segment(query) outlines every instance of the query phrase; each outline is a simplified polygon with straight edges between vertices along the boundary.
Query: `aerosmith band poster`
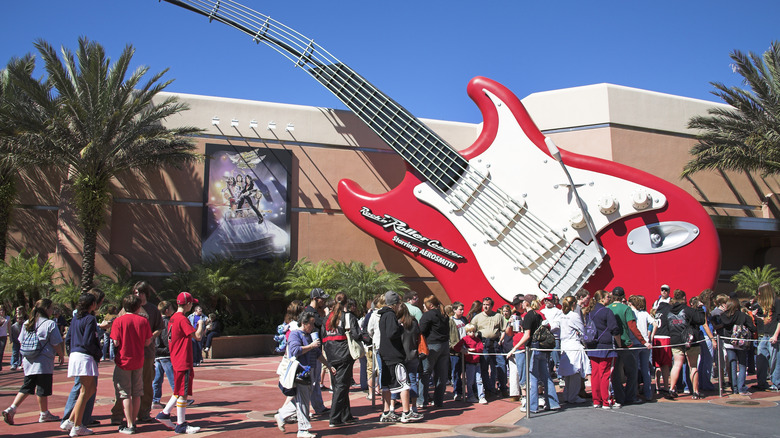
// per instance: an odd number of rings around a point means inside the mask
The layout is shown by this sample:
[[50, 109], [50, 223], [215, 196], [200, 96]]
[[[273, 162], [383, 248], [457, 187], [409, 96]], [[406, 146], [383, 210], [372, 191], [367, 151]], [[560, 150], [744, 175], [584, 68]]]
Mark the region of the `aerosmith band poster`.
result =
[[207, 185], [204, 191], [206, 199], [202, 253], [203, 261], [215, 257], [242, 259], [289, 257], [290, 246], [289, 197], [288, 191], [292, 158], [291, 152], [260, 147], [235, 147], [227, 145], [206, 145], [207, 160], [205, 178]]

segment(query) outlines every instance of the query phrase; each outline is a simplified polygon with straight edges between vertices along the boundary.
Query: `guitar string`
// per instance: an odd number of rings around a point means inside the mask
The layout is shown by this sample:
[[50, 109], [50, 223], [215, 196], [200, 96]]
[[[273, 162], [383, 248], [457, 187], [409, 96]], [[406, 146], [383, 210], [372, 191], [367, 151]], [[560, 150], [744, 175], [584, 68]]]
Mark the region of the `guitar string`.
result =
[[[563, 239], [542, 223], [537, 219], [537, 224], [532, 220], [526, 225], [536, 229], [536, 236], [526, 235], [527, 242], [523, 242], [518, 238], [512, 238], [511, 229], [523, 230], [527, 227], [515, 227], [519, 222], [515, 217], [519, 215], [508, 216], [506, 208], [507, 200], [512, 198], [496, 190], [496, 188], [490, 185], [484, 186], [494, 193], [484, 193], [484, 195], [473, 198], [473, 194], [482, 186], [485, 178], [476, 171], [476, 179], [472, 172], [462, 168], [457, 170], [463, 170], [466, 175], [463, 175], [466, 185], [473, 192], [469, 193], [461, 185], [457, 185], [458, 189], [462, 191], [464, 196], [475, 199], [470, 204], [472, 206], [464, 211], [464, 216], [470, 216], [482, 225], [499, 232], [499, 237], [503, 234], [504, 238], [501, 241], [508, 244], [507, 246], [514, 246], [514, 251], [519, 251], [519, 254], [529, 259], [533, 258], [521, 249], [524, 247], [528, 250], [537, 254], [536, 259], [542, 258], [546, 263], [541, 264], [550, 267], [554, 264], [555, 258], [545, 258], [544, 254], [549, 251], [554, 255], [558, 253], [552, 249], [561, 249], [565, 247], [558, 243]], [[212, 3], [217, 13], [213, 18], [232, 26], [250, 35], [255, 35], [255, 40], [260, 40], [284, 55], [288, 59], [303, 67], [311, 63], [317, 62], [316, 66], [322, 71], [326, 71], [325, 67], [328, 63], [343, 67], [351, 71], [345, 73], [351, 73], [356, 77], [361, 78], [357, 74], [311, 40], [301, 35], [301, 34], [266, 16], [262, 23], [258, 26], [258, 22], [252, 23], [250, 19], [248, 25], [254, 25], [258, 28], [257, 32], [248, 31], [248, 28], [238, 27], [229, 22], [219, 20], [219, 13], [228, 16], [232, 15], [239, 20], [240, 21], [248, 22], [242, 18], [246, 15], [240, 11], [236, 11], [232, 14], [229, 12], [226, 14], [220, 10], [224, 8], [220, 1], [220, 4]], [[391, 117], [387, 114], [384, 114], [386, 124], [395, 129], [401, 129], [403, 132], [394, 131], [395, 139], [402, 137], [407, 133], [407, 141], [411, 138], [416, 141], [420, 141], [415, 134], [419, 133], [419, 126], [417, 132], [410, 133], [407, 128], [413, 127], [407, 122], [406, 126], [399, 125], [395, 118]], [[277, 48], [278, 41], [269, 41], [267, 34], [273, 34], [277, 37], [287, 41], [300, 49], [301, 56], [296, 59], [286, 52]], [[353, 102], [349, 101], [346, 95], [341, 95], [332, 89], [330, 84], [323, 83], [322, 77], [314, 74], [310, 67], [306, 71], [316, 79], [332, 91], [347, 105], [352, 107], [356, 106]], [[504, 228], [500, 222], [498, 226], [502, 228], [500, 231], [495, 229], [495, 225], [496, 221], [491, 220], [498, 213], [511, 221]], [[416, 149], [417, 154], [411, 154], [414, 159], [421, 165], [426, 166], [426, 170], [430, 170], [431, 166], [426, 164], [417, 156], [421, 151], [420, 146], [412, 144]], [[364, 93], [359, 93], [353, 88], [351, 96], [354, 97], [360, 96], [364, 98], [363, 101], [373, 105], [373, 100], [368, 98]], [[495, 204], [502, 207], [491, 206], [486, 203], [486, 195], [498, 196], [500, 199], [492, 199]], [[390, 103], [396, 105], [396, 114], [407, 115], [407, 112], [389, 99], [384, 99]], [[345, 86], [352, 87], [351, 81], [346, 79], [354, 79], [350, 77], [345, 78], [341, 75], [342, 85], [342, 90]], [[524, 207], [520, 207], [520, 219], [524, 216], [534, 216]], [[545, 240], [553, 244], [551, 248], [545, 248], [545, 245], [540, 241], [540, 237]], [[382, 96], [383, 94], [367, 81], [363, 80], [364, 83], [372, 87], [374, 92]], [[374, 108], [373, 113], [375, 118], [380, 115], [381, 108]], [[320, 62], [318, 58], [315, 54], [325, 55], [325, 62]], [[559, 238], [556, 242], [549, 237], [551, 232]], [[481, 217], [473, 212], [473, 209], [479, 210], [485, 216]], [[517, 261], [521, 262], [516, 255], [506, 254]], [[511, 244], [513, 240], [522, 247], [519, 248]], [[336, 73], [340, 75], [343, 73], [340, 69], [336, 69]], [[285, 32], [283, 33], [277, 32], [277, 27]], [[445, 171], [440, 166], [436, 166], [441, 171]], [[506, 234], [506, 230], [510, 230], [510, 235]], [[524, 262], [530, 266], [536, 262], [530, 263]], [[485, 206], [480, 205], [478, 202], [483, 202]], [[539, 249], [532, 247], [537, 244]], [[450, 151], [455, 151], [448, 147], [446, 148]], [[415, 120], [412, 116], [407, 118]], [[408, 151], [404, 146], [404, 150], [408, 153]], [[536, 280], [540, 279], [536, 276], [534, 276]], [[434, 172], [433, 176], [438, 177]], [[224, 3], [234, 3], [228, 1]], [[395, 145], [400, 145], [397, 141]], [[470, 182], [475, 185], [467, 184]], [[468, 200], [464, 203], [469, 204]], [[332, 75], [329, 79], [333, 79]], [[362, 86], [358, 89], [362, 90]], [[484, 211], [487, 207], [488, 211]]]

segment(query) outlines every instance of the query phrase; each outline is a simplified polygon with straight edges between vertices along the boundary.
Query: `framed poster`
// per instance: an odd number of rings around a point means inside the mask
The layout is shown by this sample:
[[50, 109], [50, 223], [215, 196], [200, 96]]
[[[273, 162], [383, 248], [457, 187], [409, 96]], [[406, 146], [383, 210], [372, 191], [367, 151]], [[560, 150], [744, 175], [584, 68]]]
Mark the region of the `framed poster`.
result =
[[206, 206], [203, 231], [202, 256], [203, 260], [219, 257], [223, 258], [246, 259], [289, 257], [290, 249], [289, 191], [292, 155], [290, 151], [256, 147], [206, 144], [205, 188], [204, 193]]

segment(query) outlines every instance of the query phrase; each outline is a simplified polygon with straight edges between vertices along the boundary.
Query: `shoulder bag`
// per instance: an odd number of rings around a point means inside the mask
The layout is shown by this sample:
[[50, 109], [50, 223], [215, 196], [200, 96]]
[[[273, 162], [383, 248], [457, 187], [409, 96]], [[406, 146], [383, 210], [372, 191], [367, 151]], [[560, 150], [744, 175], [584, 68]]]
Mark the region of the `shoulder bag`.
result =
[[347, 343], [349, 348], [350, 354], [353, 360], [357, 360], [365, 356], [365, 349], [363, 343], [353, 338], [350, 332], [351, 326], [351, 314], [346, 312], [345, 317], [346, 320], [345, 325], [345, 334], [347, 339]]

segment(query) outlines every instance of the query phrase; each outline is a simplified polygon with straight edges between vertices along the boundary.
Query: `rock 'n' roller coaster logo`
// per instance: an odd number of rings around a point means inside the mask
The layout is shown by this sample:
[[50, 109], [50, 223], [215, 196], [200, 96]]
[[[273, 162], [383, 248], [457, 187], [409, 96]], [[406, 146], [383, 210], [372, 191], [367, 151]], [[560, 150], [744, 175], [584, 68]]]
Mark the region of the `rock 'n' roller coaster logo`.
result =
[[425, 258], [453, 271], [457, 270], [458, 264], [466, 261], [464, 257], [458, 253], [445, 247], [439, 240], [426, 237], [403, 221], [388, 214], [380, 215], [373, 213], [369, 208], [364, 206], [360, 211], [362, 216], [387, 230], [396, 233], [391, 240], [397, 245], [405, 249], [415, 255]]

